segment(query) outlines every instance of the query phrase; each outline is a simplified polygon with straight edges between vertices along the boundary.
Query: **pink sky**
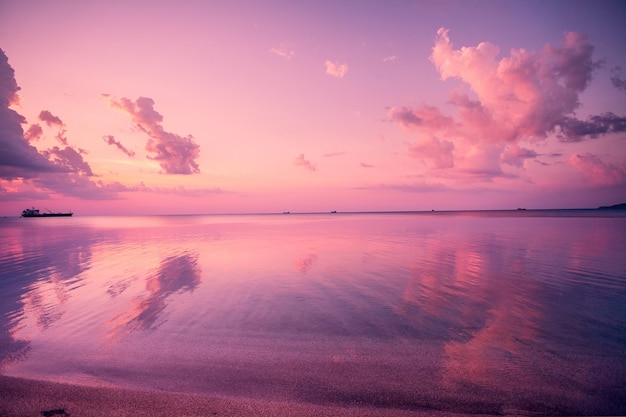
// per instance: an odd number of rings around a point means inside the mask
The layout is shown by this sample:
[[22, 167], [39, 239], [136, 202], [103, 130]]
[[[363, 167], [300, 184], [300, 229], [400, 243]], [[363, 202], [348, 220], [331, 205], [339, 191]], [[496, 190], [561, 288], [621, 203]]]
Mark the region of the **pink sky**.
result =
[[626, 202], [626, 8], [621, 1], [364, 1], [104, 2], [24, 0], [0, 5], [0, 215], [17, 215], [28, 206], [82, 214], [160, 214], [324, 211], [427, 210], [594, 207]]

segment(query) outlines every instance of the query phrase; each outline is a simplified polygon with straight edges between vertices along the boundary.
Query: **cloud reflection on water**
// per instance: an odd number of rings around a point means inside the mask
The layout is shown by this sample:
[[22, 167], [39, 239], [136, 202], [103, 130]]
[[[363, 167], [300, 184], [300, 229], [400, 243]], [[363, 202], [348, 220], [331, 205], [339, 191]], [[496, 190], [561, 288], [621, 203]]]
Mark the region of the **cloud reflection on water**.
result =
[[302, 274], [306, 274], [313, 266], [317, 260], [317, 258], [318, 258], [316, 254], [309, 254], [309, 255], [300, 259], [296, 262], [296, 269], [302, 273]]
[[[455, 392], [458, 398], [488, 396], [494, 401], [505, 404], [513, 410], [534, 409], [562, 413], [593, 412], [593, 403], [598, 406], [597, 391], [600, 386], [611, 396], [619, 395], [607, 378], [593, 369], [605, 367], [610, 361], [580, 353], [601, 351], [617, 341], [570, 340], [571, 345], [561, 345], [563, 329], [554, 323], [572, 322], [573, 316], [566, 314], [580, 297], [580, 289], [569, 280], [578, 276], [587, 285], [605, 274], [602, 270], [617, 270], [618, 245], [610, 243], [609, 235], [592, 230], [590, 238], [579, 239], [576, 232], [587, 237], [587, 230], [576, 231], [577, 222], [570, 222], [574, 228], [568, 231], [548, 221], [545, 228], [524, 230], [521, 224], [517, 241], [506, 235], [511, 231], [475, 230], [472, 239], [459, 239], [453, 246], [441, 239], [431, 241], [424, 253], [415, 260], [400, 303], [394, 309], [417, 329], [428, 331], [428, 337], [441, 338], [443, 354], [438, 382], [444, 392]], [[588, 302], [594, 303], [593, 310], [616, 309], [616, 301], [610, 294], [601, 291], [596, 294], [588, 293]], [[624, 317], [601, 318], [594, 312], [594, 320], [577, 322], [578, 331], [588, 332], [602, 321], [612, 321], [624, 328]], [[620, 365], [615, 373], [622, 382], [626, 378], [624, 367]], [[624, 281], [619, 288], [624, 292]], [[598, 259], [605, 259], [604, 266]], [[616, 410], [610, 406], [604, 410]]]
[[201, 271], [198, 265], [198, 254], [185, 253], [181, 255], [170, 256], [162, 260], [155, 273], [146, 277], [145, 284], [148, 294], [140, 296], [132, 300], [129, 309], [107, 321], [107, 325], [111, 328], [107, 335], [108, 339], [117, 339], [126, 335], [135, 330], [140, 328], [148, 330], [152, 330], [158, 327], [157, 321], [167, 305], [166, 300], [170, 295], [194, 290], [202, 280]]
[[44, 227], [36, 222], [40, 219], [19, 219], [21, 224], [13, 220], [2, 225], [2, 238], [0, 244], [3, 266], [0, 270], [0, 283], [2, 283], [2, 301], [0, 305], [0, 365], [6, 360], [10, 361], [20, 356], [29, 349], [30, 339], [40, 332], [49, 328], [66, 314], [64, 307], [70, 299], [72, 290], [82, 285], [83, 274], [89, 270], [92, 256], [92, 240], [89, 233], [73, 228], [66, 228], [62, 222], [51, 222]]

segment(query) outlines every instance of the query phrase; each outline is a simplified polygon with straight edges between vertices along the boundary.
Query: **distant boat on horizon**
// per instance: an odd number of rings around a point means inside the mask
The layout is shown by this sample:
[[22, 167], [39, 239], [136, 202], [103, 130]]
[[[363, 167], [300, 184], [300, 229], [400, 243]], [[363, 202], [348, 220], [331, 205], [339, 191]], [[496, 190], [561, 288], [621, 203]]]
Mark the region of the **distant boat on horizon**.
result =
[[73, 215], [72, 211], [64, 213], [60, 212], [55, 213], [48, 210], [48, 212], [40, 212], [40, 210], [34, 208], [28, 209], [28, 208], [22, 211], [21, 217], [69, 217]]

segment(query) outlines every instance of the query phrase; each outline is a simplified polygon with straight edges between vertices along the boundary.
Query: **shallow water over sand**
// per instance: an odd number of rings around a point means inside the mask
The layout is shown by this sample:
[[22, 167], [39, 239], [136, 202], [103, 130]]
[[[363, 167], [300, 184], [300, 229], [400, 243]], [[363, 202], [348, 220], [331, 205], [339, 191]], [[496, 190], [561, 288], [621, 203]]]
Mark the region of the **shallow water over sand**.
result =
[[281, 400], [417, 409], [430, 408], [469, 413], [626, 414], [626, 256], [626, 216], [596, 212], [528, 212], [457, 213], [92, 217], [36, 219], [0, 219], [0, 371], [7, 375], [94, 385], [109, 385]]

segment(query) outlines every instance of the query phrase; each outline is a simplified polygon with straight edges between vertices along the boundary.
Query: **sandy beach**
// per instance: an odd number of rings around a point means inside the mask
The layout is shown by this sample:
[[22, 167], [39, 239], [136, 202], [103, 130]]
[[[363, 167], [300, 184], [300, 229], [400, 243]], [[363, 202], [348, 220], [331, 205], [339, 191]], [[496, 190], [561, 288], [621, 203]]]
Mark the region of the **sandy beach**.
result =
[[384, 417], [434, 416], [445, 417], [459, 416], [463, 414], [434, 410], [416, 410], [378, 409], [354, 406], [350, 407], [327, 406], [301, 403], [264, 401], [239, 398], [221, 398], [157, 391], [144, 391], [115, 388], [90, 387], [0, 376], [0, 417], [33, 417], [37, 416], [52, 417], [78, 416], [82, 417], [163, 416], [226, 416], [230, 417], [247, 416], [276, 416], [287, 417], [291, 416]]

